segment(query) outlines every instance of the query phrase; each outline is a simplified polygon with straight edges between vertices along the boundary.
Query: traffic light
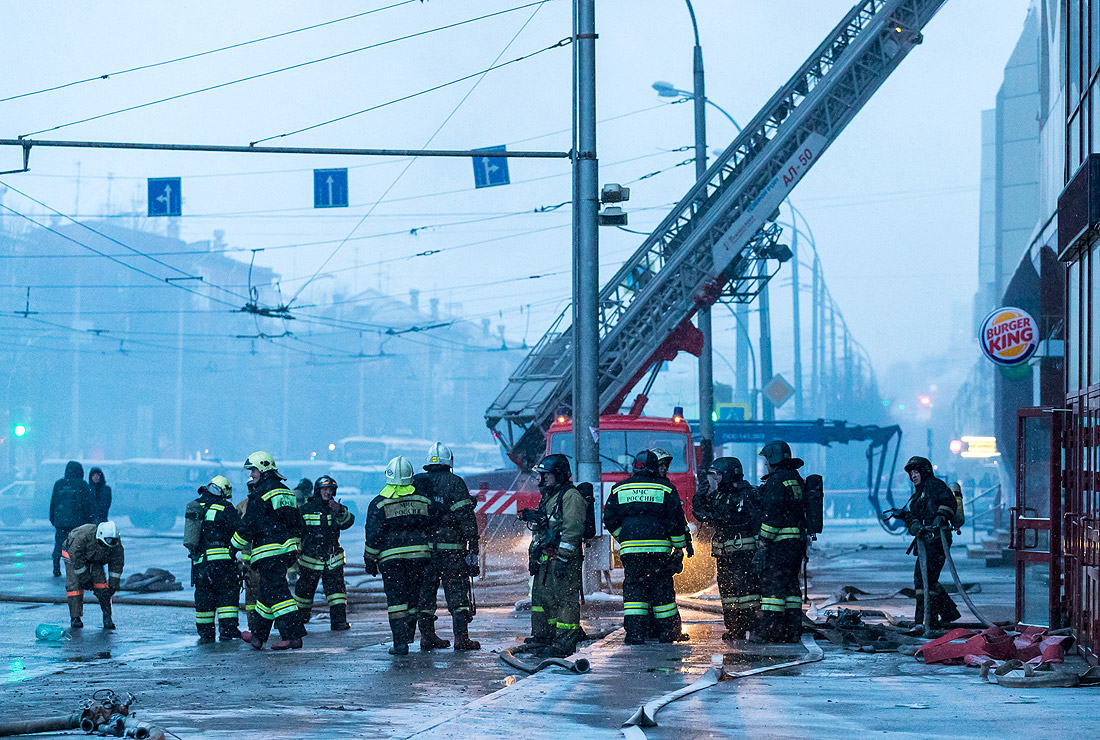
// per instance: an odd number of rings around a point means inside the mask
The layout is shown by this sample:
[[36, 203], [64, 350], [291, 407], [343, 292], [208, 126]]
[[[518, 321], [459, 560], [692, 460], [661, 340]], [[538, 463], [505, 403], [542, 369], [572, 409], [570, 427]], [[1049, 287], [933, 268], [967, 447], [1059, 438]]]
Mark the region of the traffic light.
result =
[[27, 433], [27, 429], [25, 425], [21, 424], [14, 425], [13, 432], [16, 438], [23, 437]]

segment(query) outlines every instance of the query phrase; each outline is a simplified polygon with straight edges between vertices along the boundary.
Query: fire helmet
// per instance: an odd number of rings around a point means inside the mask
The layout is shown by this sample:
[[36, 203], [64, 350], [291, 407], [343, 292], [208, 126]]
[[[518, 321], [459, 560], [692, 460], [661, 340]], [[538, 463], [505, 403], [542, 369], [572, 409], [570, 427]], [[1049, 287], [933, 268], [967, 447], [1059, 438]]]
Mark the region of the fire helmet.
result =
[[402, 456], [398, 456], [391, 459], [388, 464], [385, 472], [387, 485], [401, 486], [412, 485], [414, 473], [411, 462], [406, 458]]
[[934, 473], [933, 467], [930, 461], [926, 458], [918, 456], [912, 456], [905, 465], [904, 469], [907, 474], [915, 470], [919, 471], [924, 478], [932, 477]]
[[443, 465], [449, 467], [453, 467], [453, 456], [451, 450], [445, 445], [439, 442], [435, 442], [429, 449], [424, 467], [426, 468], [432, 465]]
[[552, 454], [546, 456], [535, 465], [532, 469], [534, 473], [552, 473], [560, 484], [571, 479], [572, 474], [567, 456], [562, 454]]
[[230, 498], [232, 495], [232, 484], [225, 476], [219, 475], [215, 475], [211, 480], [206, 487], [209, 492], [215, 495], [219, 495], [225, 498]]
[[785, 442], [781, 440], [776, 440], [765, 445], [761, 450], [759, 454], [768, 464], [773, 466], [777, 465], [784, 460], [788, 460], [792, 458], [792, 454], [790, 446]]
[[274, 459], [269, 453], [262, 451], [257, 451], [248, 456], [243, 467], [245, 469], [256, 469], [262, 473], [270, 471], [277, 471], [277, 467]]
[[742, 480], [744, 475], [741, 461], [735, 457], [719, 457], [712, 462], [709, 469], [718, 473], [722, 478], [722, 482], [729, 482]]
[[670, 465], [673, 460], [673, 455], [669, 452], [661, 448], [655, 447], [650, 449], [656, 457], [658, 464], [664, 463]]
[[645, 449], [635, 455], [633, 466], [634, 472], [643, 472], [655, 475], [658, 475], [658, 458], [653, 450]]
[[112, 521], [106, 521], [98, 525], [96, 531], [96, 539], [108, 547], [112, 548], [120, 544], [120, 535], [116, 524]]
[[331, 487], [334, 495], [335, 495], [338, 486], [334, 479], [327, 475], [320, 476], [322, 477], [317, 478], [313, 485], [314, 493], [319, 493], [322, 488], [327, 487]]

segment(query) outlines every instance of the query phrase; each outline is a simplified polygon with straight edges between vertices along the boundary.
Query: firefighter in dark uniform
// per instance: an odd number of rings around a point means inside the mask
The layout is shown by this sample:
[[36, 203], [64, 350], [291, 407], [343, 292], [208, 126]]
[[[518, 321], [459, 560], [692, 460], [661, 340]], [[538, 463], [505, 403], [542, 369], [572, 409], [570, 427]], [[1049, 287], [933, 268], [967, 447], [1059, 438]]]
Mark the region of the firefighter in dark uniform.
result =
[[309, 623], [314, 599], [319, 580], [322, 584], [330, 613], [330, 630], [341, 631], [351, 629], [347, 619], [347, 598], [344, 574], [345, 552], [339, 543], [340, 532], [354, 525], [354, 516], [348, 508], [335, 499], [338, 483], [328, 475], [316, 479], [313, 495], [300, 507], [305, 529], [301, 552], [298, 559], [299, 573], [295, 588], [294, 597], [304, 621]]
[[254, 649], [261, 650], [274, 622], [282, 639], [271, 646], [273, 650], [300, 649], [305, 630], [297, 604], [291, 594], [286, 571], [296, 562], [304, 530], [303, 522], [292, 491], [287, 489], [271, 455], [261, 451], [248, 456], [244, 466], [250, 473], [248, 505], [244, 517], [230, 542], [232, 550], [241, 550], [251, 545], [250, 564], [257, 571], [258, 583], [253, 621], [255, 629], [242, 634], [242, 639], [250, 643]]
[[480, 650], [480, 643], [469, 638], [468, 626], [473, 617], [471, 578], [479, 575], [479, 533], [475, 513], [475, 501], [463, 479], [453, 473], [453, 456], [449, 448], [437, 442], [430, 448], [423, 472], [414, 476], [414, 485], [432, 500], [434, 513], [431, 533], [432, 551], [431, 562], [423, 584], [417, 615], [421, 634], [421, 650], [449, 647], [450, 643], [438, 637], [435, 631], [437, 594], [441, 581], [451, 618], [456, 651]]
[[573, 484], [568, 458], [560, 453], [544, 457], [532, 470], [539, 476], [540, 501], [537, 509], [520, 512], [532, 531], [532, 538], [529, 548], [529, 571], [533, 577], [531, 604], [532, 636], [526, 640], [535, 650], [554, 657], [566, 657], [574, 652], [582, 634], [580, 622], [581, 572], [583, 559], [582, 542], [589, 504]]
[[687, 548], [691, 557], [690, 541], [681, 501], [674, 487], [659, 471], [657, 454], [651, 450], [644, 450], [635, 457], [633, 475], [613, 488], [604, 506], [604, 526], [619, 543], [620, 555], [624, 568], [623, 590], [625, 639], [626, 644], [641, 644], [645, 642], [649, 617], [651, 611], [660, 643], [686, 639], [681, 630], [672, 577], [682, 569], [683, 549]]
[[894, 515], [904, 520], [915, 539], [910, 548], [911, 553], [917, 551], [916, 538], [921, 538], [925, 543], [931, 598], [926, 599], [919, 557], [914, 567], [914, 586], [916, 593], [916, 607], [914, 621], [917, 625], [923, 625], [926, 600], [930, 601], [930, 622], [933, 629], [937, 629], [960, 618], [960, 613], [953, 601], [939, 581], [939, 577], [946, 562], [946, 554], [938, 533], [941, 528], [947, 529], [947, 544], [951, 543], [950, 523], [956, 512], [957, 502], [954, 494], [945, 482], [935, 476], [931, 462], [924, 457], [911, 457], [904, 468], [914, 485], [915, 491], [906, 506]]
[[192, 564], [192, 581], [195, 588], [196, 625], [199, 636], [199, 645], [215, 642], [215, 620], [217, 620], [219, 637], [224, 641], [239, 639], [241, 635], [238, 624], [239, 570], [230, 553], [230, 541], [241, 521], [238, 511], [231, 503], [232, 485], [225, 476], [217, 475], [206, 485], [198, 489], [200, 496], [187, 507], [185, 535], [197, 524], [198, 536], [194, 543], [185, 538]]
[[804, 463], [801, 459], [793, 458], [789, 445], [782, 441], [773, 441], [763, 447], [759, 455], [764, 458], [767, 470], [759, 490], [761, 521], [756, 544], [757, 549], [752, 561], [754, 567], [760, 574], [761, 616], [752, 640], [789, 643], [798, 641], [801, 632], [802, 604], [799, 574], [806, 550], [804, 531], [805, 509], [802, 478], [797, 471]]
[[696, 494], [693, 500], [693, 511], [696, 519], [713, 527], [715, 532], [712, 542], [712, 554], [716, 559], [717, 579], [726, 631], [721, 637], [725, 640], [741, 640], [755, 627], [760, 603], [759, 579], [752, 566], [761, 519], [756, 489], [744, 479], [741, 461], [734, 457], [721, 457], [714, 460], [707, 471], [707, 487]]
[[414, 485], [413, 466], [407, 458], [399, 456], [390, 461], [386, 469], [386, 485], [369, 505], [365, 526], [366, 533], [364, 557], [367, 572], [374, 576], [381, 573], [387, 601], [393, 644], [389, 651], [392, 655], [407, 655], [417, 618], [419, 598], [431, 556], [431, 500]]
[[72, 629], [82, 628], [83, 594], [85, 590], [93, 590], [101, 608], [104, 629], [114, 630], [112, 597], [119, 587], [124, 566], [125, 555], [118, 528], [112, 520], [98, 524], [88, 523], [72, 529], [63, 544], [61, 553], [66, 569], [66, 592]]

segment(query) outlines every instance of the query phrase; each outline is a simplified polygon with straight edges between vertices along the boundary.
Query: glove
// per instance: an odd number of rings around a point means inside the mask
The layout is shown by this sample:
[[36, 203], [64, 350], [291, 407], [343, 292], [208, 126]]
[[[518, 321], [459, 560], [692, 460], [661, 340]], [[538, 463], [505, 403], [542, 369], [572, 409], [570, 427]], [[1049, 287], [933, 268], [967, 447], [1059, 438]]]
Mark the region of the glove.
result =
[[688, 558], [693, 558], [695, 553], [692, 541], [689, 539], [687, 542], [685, 550]]
[[466, 553], [465, 560], [468, 575], [471, 577], [478, 577], [480, 574], [480, 565], [478, 552], [474, 550], [471, 550]]
[[766, 548], [758, 546], [758, 547], [751, 561], [751, 569], [757, 574], [762, 573], [765, 567], [766, 561]]
[[684, 568], [684, 555], [683, 551], [679, 549], [675, 549], [670, 555], [670, 560], [671, 572], [675, 575], [683, 572]]
[[374, 576], [378, 576], [378, 560], [371, 558], [365, 558], [365, 570], [369, 575]]
[[118, 590], [118, 586], [109, 586], [106, 590], [106, 595], [107, 599], [112, 598]]
[[569, 571], [569, 562], [566, 560], [559, 557], [554, 559], [553, 570], [556, 579], [561, 580], [565, 579]]
[[920, 535], [922, 527], [916, 520], [909, 520], [907, 523], [907, 530], [910, 535], [915, 537]]
[[943, 515], [938, 515], [933, 519], [932, 526], [934, 528], [941, 528], [947, 526], [947, 521]]

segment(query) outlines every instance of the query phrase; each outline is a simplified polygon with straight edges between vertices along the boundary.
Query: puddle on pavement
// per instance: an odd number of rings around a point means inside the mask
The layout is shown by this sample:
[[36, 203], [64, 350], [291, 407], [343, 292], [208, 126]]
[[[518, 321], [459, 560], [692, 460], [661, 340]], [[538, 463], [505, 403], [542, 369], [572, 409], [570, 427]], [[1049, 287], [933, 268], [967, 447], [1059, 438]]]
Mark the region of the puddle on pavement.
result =
[[100, 651], [93, 655], [89, 654], [65, 657], [64, 660], [68, 662], [87, 662], [104, 659], [110, 659], [113, 655], [108, 651]]

